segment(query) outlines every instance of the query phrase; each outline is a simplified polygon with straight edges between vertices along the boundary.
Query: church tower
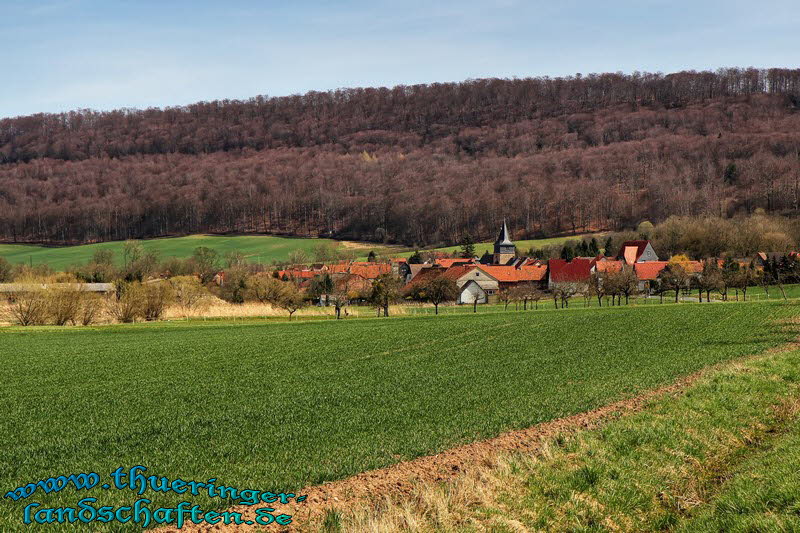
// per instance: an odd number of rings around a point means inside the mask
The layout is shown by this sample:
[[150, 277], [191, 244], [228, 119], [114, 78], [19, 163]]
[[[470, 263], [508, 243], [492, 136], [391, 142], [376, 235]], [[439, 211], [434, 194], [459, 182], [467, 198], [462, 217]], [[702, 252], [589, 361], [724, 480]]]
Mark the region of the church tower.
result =
[[505, 265], [512, 261], [515, 257], [515, 244], [511, 241], [505, 218], [504, 220], [500, 232], [494, 244], [493, 264], [498, 265]]

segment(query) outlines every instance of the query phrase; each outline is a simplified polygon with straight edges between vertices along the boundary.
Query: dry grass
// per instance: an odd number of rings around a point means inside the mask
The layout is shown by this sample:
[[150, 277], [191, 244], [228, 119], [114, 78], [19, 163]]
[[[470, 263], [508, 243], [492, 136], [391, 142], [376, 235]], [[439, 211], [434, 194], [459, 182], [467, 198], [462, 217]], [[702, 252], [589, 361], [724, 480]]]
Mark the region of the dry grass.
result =
[[[241, 304], [233, 304], [215, 297], [209, 297], [203, 306], [190, 310], [186, 310], [177, 306], [172, 306], [165, 311], [164, 319], [193, 318], [247, 318], [270, 317], [288, 317], [288, 313], [282, 309], [274, 307], [268, 303], [248, 302]], [[335, 311], [332, 306], [327, 307], [309, 306], [299, 310], [294, 314], [293, 318], [304, 317], [317, 317], [334, 316]], [[366, 306], [350, 306], [346, 308], [348, 317], [371, 317], [376, 315], [376, 309]], [[390, 315], [394, 316], [408, 314], [408, 306], [402, 305], [390, 306]]]

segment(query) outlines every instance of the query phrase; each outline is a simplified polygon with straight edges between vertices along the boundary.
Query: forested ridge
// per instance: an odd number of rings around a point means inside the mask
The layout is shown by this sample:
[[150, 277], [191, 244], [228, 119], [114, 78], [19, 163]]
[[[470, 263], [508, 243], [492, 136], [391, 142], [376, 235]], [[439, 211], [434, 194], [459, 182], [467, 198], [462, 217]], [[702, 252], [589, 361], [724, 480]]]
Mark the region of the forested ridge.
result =
[[418, 246], [455, 243], [466, 231], [478, 238], [492, 237], [499, 219], [506, 217], [517, 238], [596, 229], [624, 229], [646, 219], [658, 222], [672, 215], [735, 215], [761, 208], [772, 213], [795, 214], [800, 210], [800, 70], [727, 69], [714, 72], [684, 72], [673, 74], [609, 74], [555, 78], [469, 80], [459, 83], [340, 90], [277, 98], [258, 97], [245, 101], [203, 102], [180, 108], [44, 114], [0, 120], [0, 239], [7, 241], [69, 243], [207, 232], [269, 232], [395, 242]]

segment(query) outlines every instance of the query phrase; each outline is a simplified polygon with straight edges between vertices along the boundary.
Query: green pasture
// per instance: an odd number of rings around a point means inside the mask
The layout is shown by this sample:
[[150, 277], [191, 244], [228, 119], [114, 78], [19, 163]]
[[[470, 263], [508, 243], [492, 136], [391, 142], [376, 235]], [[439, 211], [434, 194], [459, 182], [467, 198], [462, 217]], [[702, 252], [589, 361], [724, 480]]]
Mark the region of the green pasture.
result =
[[[312, 258], [313, 249], [323, 243], [331, 243], [337, 245], [337, 241], [326, 239], [294, 238], [258, 235], [235, 236], [193, 235], [185, 237], [150, 239], [140, 241], [146, 250], [157, 252], [160, 258], [174, 257], [186, 258], [191, 256], [195, 248], [202, 246], [214, 249], [222, 256], [231, 251], [238, 251], [246, 255], [249, 261], [256, 263], [268, 263], [272, 261], [286, 261], [293, 250], [304, 250]], [[73, 265], [84, 264], [89, 261], [96, 250], [112, 250], [115, 254], [117, 262], [121, 265], [123, 258], [123, 240], [86, 245], [59, 247], [49, 247], [33, 245], [0, 244], [0, 256], [13, 263], [47, 264], [56, 271], [62, 271]]]
[[[508, 313], [260, 324], [256, 323], [150, 324], [88, 328], [7, 328], [0, 331], [0, 413], [0, 477], [3, 493], [19, 485], [57, 475], [84, 472], [108, 473], [120, 466], [145, 465], [148, 473], [201, 481], [214, 478], [227, 485], [279, 492], [325, 482], [590, 409], [671, 381], [713, 363], [759, 352], [792, 337], [778, 322], [795, 314], [794, 306], [773, 302], [742, 305], [673, 305]], [[130, 504], [135, 498], [131, 492], [97, 489], [80, 495], [73, 490], [35, 497], [44, 505], [74, 505], [79, 497], [94, 496], [104, 505]], [[24, 504], [6, 499], [0, 503], [0, 530], [19, 528]], [[176, 503], [184, 497], [147, 491], [155, 506]], [[191, 500], [207, 509], [231, 503], [205, 497]]]
[[[293, 250], [304, 250], [308, 255], [310, 263], [313, 259], [313, 249], [323, 243], [329, 243], [342, 248], [342, 242], [329, 239], [282, 237], [263, 235], [193, 235], [184, 237], [174, 237], [140, 240], [145, 250], [157, 252], [161, 259], [171, 257], [186, 258], [191, 256], [195, 248], [203, 246], [216, 250], [222, 256], [231, 251], [242, 252], [252, 263], [269, 263], [273, 261], [286, 261]], [[117, 262], [122, 263], [123, 240], [93, 244], [62, 247], [20, 244], [0, 244], [0, 256], [12, 263], [37, 265], [45, 264], [57, 271], [63, 271], [72, 266], [87, 263], [97, 249], [111, 250], [115, 253]], [[378, 254], [394, 257], [409, 257], [414, 251], [407, 248], [376, 243], [372, 246], [368, 243], [359, 243], [356, 249], [365, 261], [370, 250]], [[583, 236], [579, 236], [520, 241], [516, 243], [518, 250], [525, 252], [529, 249], [562, 244], [568, 240], [580, 240]], [[481, 255], [485, 251], [492, 251], [493, 244], [489, 242], [475, 244], [476, 254]], [[458, 245], [434, 250], [449, 253], [461, 251]], [[599, 241], [602, 234], [596, 234]]]

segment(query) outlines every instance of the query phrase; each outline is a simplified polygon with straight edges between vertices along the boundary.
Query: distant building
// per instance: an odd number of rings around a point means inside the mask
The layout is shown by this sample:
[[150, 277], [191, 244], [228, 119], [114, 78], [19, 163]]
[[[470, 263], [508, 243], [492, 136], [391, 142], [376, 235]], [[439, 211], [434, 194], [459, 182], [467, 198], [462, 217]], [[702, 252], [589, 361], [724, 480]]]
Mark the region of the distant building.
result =
[[658, 261], [659, 259], [650, 242], [645, 240], [635, 240], [633, 241], [627, 241], [622, 244], [617, 259], [625, 262], [626, 264], [631, 265], [638, 263], [653, 261]]
[[561, 259], [551, 259], [548, 263], [549, 269], [548, 284], [548, 288], [552, 289], [561, 283], [585, 283], [589, 281], [592, 274], [596, 269], [597, 258], [578, 257], [569, 261]]
[[510, 237], [506, 221], [504, 220], [499, 234], [494, 244], [493, 265], [507, 265], [515, 259], [516, 255], [516, 248]]

